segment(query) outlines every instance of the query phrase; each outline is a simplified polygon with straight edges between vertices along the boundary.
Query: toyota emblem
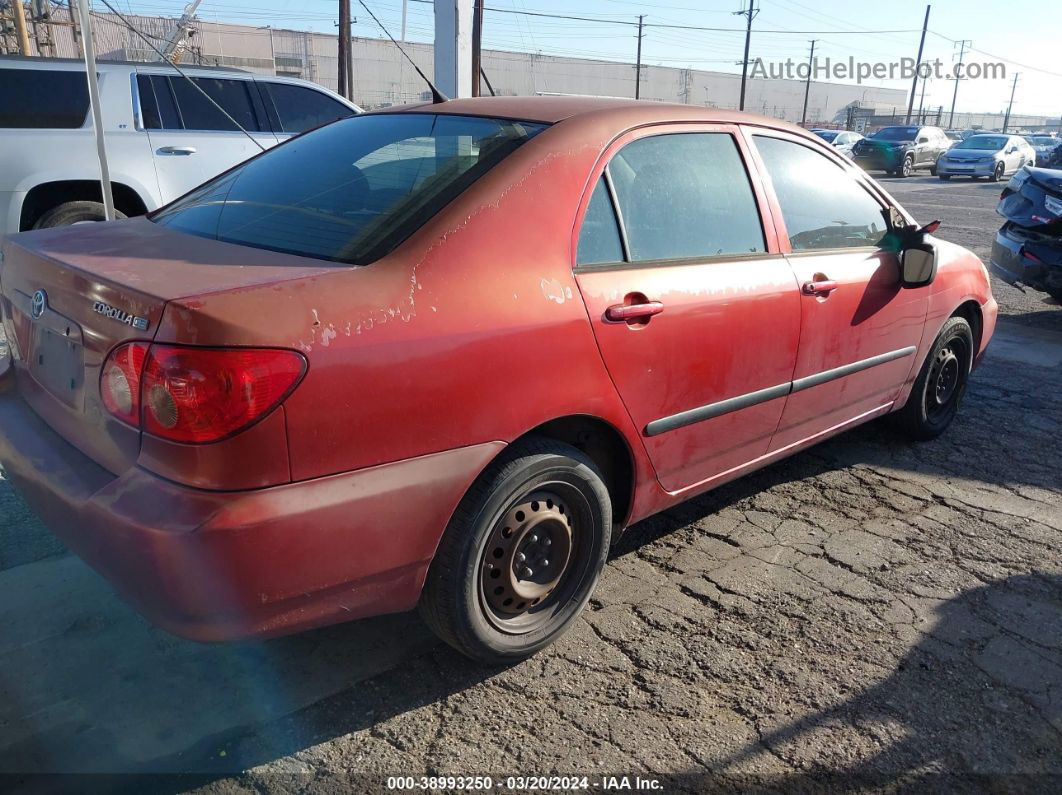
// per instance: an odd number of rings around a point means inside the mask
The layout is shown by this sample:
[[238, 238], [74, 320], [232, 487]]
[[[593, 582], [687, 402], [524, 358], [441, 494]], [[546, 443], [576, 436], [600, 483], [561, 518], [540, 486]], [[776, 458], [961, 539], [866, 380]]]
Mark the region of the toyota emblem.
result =
[[43, 290], [38, 290], [32, 295], [31, 310], [31, 317], [38, 320], [43, 314], [48, 305], [46, 292]]

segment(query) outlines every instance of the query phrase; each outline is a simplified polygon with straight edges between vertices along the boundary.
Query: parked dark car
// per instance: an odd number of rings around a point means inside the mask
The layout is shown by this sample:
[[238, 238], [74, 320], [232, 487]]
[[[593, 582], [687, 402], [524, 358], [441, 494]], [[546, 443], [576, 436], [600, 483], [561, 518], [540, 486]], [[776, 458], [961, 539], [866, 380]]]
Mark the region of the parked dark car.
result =
[[1062, 303], [1062, 170], [1027, 167], [1015, 174], [1002, 193], [997, 212], [1007, 220], [998, 232], [991, 253], [991, 269], [1003, 280], [1013, 285], [1024, 286], [1047, 293]]
[[852, 157], [855, 163], [868, 170], [882, 170], [892, 175], [905, 177], [910, 176], [918, 169], [928, 169], [930, 174], [936, 175], [936, 162], [939, 155], [950, 148], [953, 143], [940, 128], [931, 126], [915, 126], [887, 126], [855, 144]]

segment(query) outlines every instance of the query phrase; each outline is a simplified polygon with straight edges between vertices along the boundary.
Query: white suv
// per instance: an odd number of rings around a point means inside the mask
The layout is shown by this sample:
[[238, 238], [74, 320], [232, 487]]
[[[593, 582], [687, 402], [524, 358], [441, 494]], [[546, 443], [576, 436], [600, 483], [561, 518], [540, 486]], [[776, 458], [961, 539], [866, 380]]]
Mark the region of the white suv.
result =
[[[0, 207], [0, 234], [103, 219], [99, 171], [83, 62], [73, 59], [0, 56]], [[124, 216], [138, 215], [161, 206], [261, 150], [171, 66], [161, 63], [97, 62], [103, 121], [115, 207]], [[239, 70], [181, 65], [182, 70], [266, 149], [309, 128], [359, 112], [355, 105], [317, 85], [297, 79], [256, 75]]]

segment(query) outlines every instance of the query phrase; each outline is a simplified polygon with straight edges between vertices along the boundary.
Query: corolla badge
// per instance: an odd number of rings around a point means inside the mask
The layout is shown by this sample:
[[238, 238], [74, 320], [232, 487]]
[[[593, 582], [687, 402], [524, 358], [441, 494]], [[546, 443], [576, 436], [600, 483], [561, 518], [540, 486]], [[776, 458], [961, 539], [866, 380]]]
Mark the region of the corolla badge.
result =
[[149, 321], [145, 318], [136, 316], [118, 308], [99, 301], [93, 302], [93, 311], [139, 330], [144, 331], [148, 329]]
[[31, 317], [38, 320], [44, 313], [48, 305], [47, 296], [45, 290], [37, 290], [33, 295], [31, 301]]

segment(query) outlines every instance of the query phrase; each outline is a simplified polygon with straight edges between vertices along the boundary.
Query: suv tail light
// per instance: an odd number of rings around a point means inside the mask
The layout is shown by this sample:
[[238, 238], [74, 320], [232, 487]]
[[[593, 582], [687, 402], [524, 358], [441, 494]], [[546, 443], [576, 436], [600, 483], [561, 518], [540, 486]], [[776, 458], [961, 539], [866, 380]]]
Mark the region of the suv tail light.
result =
[[104, 406], [117, 418], [155, 436], [183, 443], [204, 443], [217, 441], [235, 434], [269, 413], [291, 392], [306, 372], [306, 359], [297, 352], [283, 349], [207, 348], [161, 345], [135, 342], [122, 345], [112, 351], [102, 371], [100, 387]]

